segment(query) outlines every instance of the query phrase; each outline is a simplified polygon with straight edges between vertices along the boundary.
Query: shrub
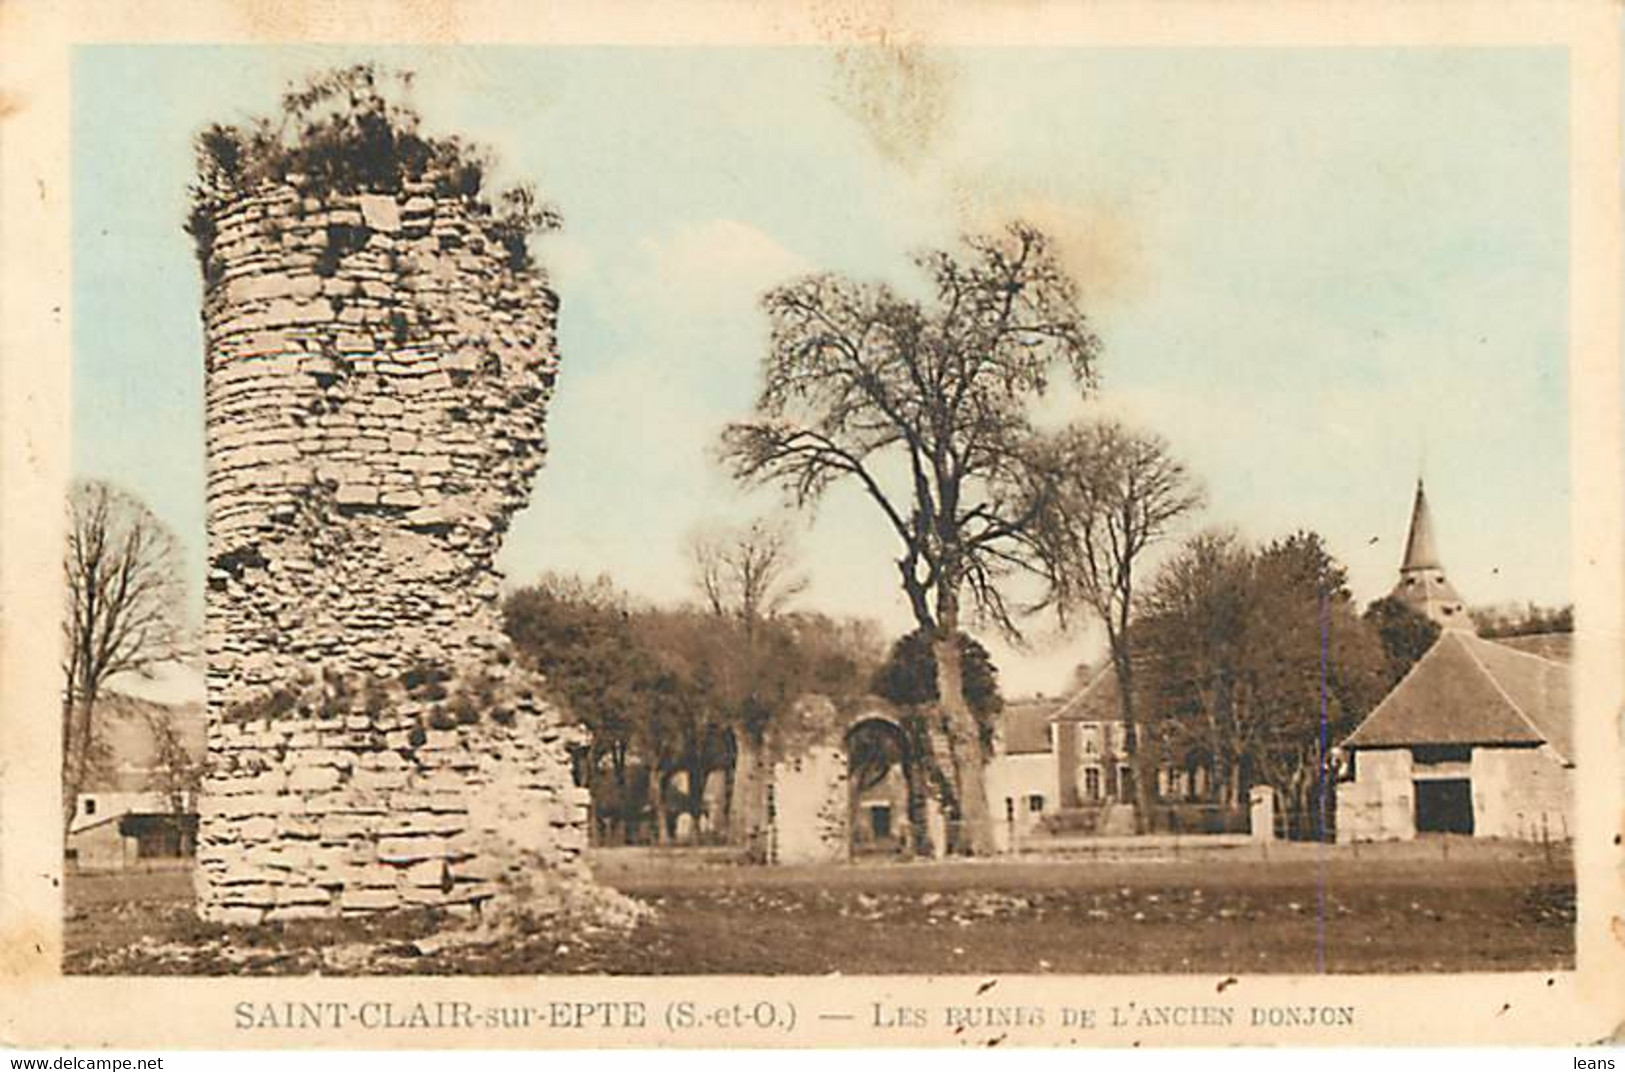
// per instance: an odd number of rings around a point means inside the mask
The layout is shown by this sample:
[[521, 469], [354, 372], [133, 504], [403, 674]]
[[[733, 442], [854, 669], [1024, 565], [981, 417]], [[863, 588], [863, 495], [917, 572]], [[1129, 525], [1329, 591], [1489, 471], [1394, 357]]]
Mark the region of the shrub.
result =
[[[427, 660], [420, 660], [401, 674], [398, 680], [409, 696], [415, 699], [443, 699], [446, 694], [442, 684], [451, 678], [451, 673], [444, 665]], [[436, 691], [440, 695], [430, 695]]]
[[239, 723], [263, 720], [272, 720], [282, 717], [295, 709], [300, 701], [300, 693], [292, 687], [282, 686], [229, 707], [224, 714], [225, 721]]
[[277, 719], [296, 712], [300, 717], [330, 720], [361, 711], [375, 718], [410, 700], [428, 709], [416, 717], [410, 743], [421, 746], [426, 727], [443, 731], [476, 724], [486, 719], [506, 727], [515, 724], [518, 709], [539, 699], [532, 682], [523, 676], [513, 680], [493, 674], [488, 666], [477, 665], [457, 670], [431, 660], [421, 660], [393, 679], [323, 667], [318, 674], [303, 670], [289, 683], [227, 708], [224, 717], [233, 722]]
[[[492, 217], [494, 234], [507, 252], [508, 265], [517, 271], [532, 267], [527, 243], [531, 233], [560, 226], [557, 210], [538, 201], [534, 189], [524, 184], [491, 197], [485, 187], [492, 160], [488, 150], [455, 136], [434, 137], [422, 134], [418, 112], [391, 97], [404, 96], [412, 84], [413, 74], [363, 63], [318, 74], [282, 95], [279, 115], [257, 118], [237, 127], [215, 123], [198, 135], [194, 144], [197, 174], [186, 230], [193, 237], [204, 278], [212, 284], [220, 273], [212, 255], [216, 233], [214, 217], [223, 203], [264, 183], [281, 183], [298, 174], [313, 189], [330, 193], [397, 192], [410, 183], [428, 182], [436, 195], [463, 198], [473, 214]], [[319, 264], [331, 274], [342, 251], [335, 249], [330, 238], [329, 249]]]

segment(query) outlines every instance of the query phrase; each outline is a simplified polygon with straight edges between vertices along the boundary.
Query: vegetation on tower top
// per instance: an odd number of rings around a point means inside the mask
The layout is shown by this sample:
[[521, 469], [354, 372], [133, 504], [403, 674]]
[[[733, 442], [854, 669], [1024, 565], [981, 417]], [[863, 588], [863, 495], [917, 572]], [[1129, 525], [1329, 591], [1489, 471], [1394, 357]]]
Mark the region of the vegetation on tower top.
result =
[[197, 180], [191, 188], [192, 204], [186, 230], [194, 238], [201, 267], [208, 277], [217, 215], [223, 204], [263, 186], [296, 181], [304, 190], [323, 193], [396, 192], [423, 183], [437, 196], [462, 198], [476, 216], [490, 216], [495, 237], [507, 251], [510, 265], [517, 270], [530, 268], [529, 235], [558, 227], [562, 220], [554, 207], [539, 200], [531, 184], [519, 184], [496, 192], [487, 188], [494, 157], [487, 148], [454, 135], [432, 136], [422, 133], [419, 113], [401, 100], [411, 89], [413, 74], [366, 63], [320, 73], [284, 92], [277, 115], [257, 117], [238, 125], [211, 124], [195, 140]]

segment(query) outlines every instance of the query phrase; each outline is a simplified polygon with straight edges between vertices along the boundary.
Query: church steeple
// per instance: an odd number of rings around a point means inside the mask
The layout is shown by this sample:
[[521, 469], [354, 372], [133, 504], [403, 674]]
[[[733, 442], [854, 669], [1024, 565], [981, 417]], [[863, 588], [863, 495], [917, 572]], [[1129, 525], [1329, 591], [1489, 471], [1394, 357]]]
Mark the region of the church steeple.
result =
[[1398, 583], [1392, 593], [1395, 597], [1446, 629], [1474, 629], [1461, 599], [1445, 575], [1435, 542], [1431, 517], [1423, 482], [1418, 479], [1407, 540]]
[[1401, 572], [1425, 569], [1442, 569], [1434, 543], [1431, 518], [1423, 482], [1418, 478], [1408, 537]]

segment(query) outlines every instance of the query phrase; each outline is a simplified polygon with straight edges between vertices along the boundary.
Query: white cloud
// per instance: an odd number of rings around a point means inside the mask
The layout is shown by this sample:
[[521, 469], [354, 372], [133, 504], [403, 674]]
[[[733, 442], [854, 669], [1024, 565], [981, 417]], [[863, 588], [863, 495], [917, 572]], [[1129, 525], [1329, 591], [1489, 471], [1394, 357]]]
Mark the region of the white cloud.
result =
[[770, 236], [748, 223], [731, 219], [714, 219], [681, 224], [665, 235], [640, 241], [641, 271], [633, 280], [645, 299], [682, 322], [750, 318], [760, 293], [809, 269], [807, 263]]

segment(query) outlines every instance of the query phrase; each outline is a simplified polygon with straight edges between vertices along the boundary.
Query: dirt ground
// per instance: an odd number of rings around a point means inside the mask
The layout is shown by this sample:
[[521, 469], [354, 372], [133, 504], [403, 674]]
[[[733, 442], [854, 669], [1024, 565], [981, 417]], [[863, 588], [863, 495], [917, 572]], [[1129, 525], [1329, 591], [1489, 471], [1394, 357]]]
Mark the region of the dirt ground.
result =
[[540, 920], [495, 941], [467, 941], [461, 925], [425, 912], [372, 925], [351, 920], [280, 925], [237, 931], [200, 923], [193, 914], [187, 873], [69, 877], [64, 970], [92, 974], [611, 974], [1154, 973], [1158, 972], [1247, 973], [1556, 970], [1573, 966], [1574, 882], [1567, 854], [1463, 841], [1372, 849], [1279, 846], [1265, 858], [1252, 850], [1151, 860], [1073, 859], [859, 864], [818, 868], [759, 868], [700, 861], [677, 854], [601, 853], [595, 866], [601, 880], [653, 906], [656, 915], [629, 934], [584, 930], [568, 921]]

